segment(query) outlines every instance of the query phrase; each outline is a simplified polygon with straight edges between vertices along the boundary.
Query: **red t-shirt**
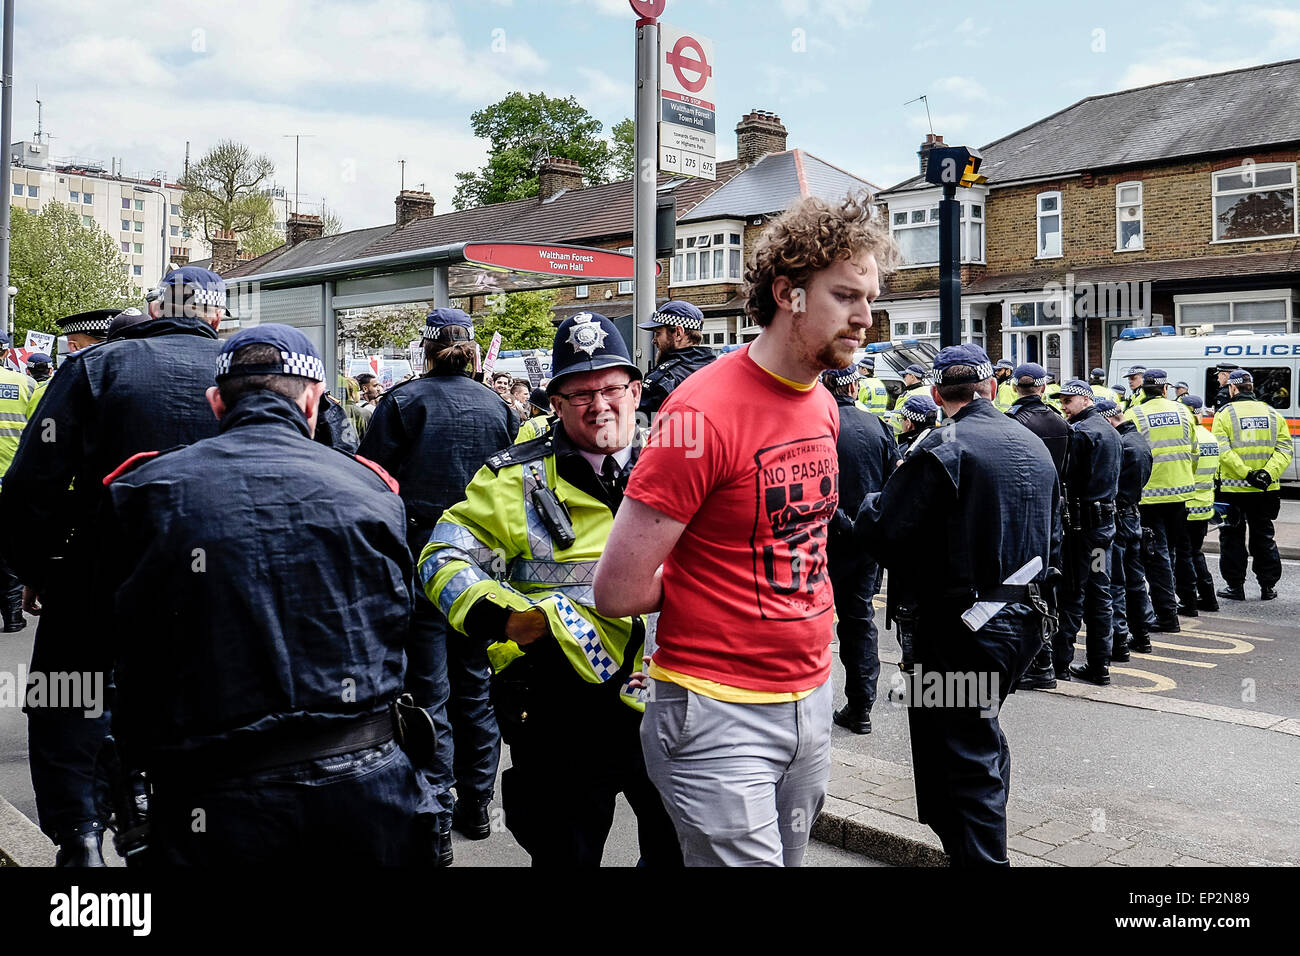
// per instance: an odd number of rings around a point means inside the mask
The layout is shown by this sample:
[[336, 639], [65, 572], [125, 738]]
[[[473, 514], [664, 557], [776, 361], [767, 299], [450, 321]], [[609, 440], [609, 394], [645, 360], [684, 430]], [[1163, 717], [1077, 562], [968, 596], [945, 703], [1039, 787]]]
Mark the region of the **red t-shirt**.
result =
[[687, 526], [663, 566], [664, 604], [658, 625], [655, 664], [682, 673], [752, 690], [790, 692], [817, 688], [830, 677], [833, 603], [826, 563], [826, 529], [838, 503], [836, 442], [840, 417], [832, 394], [821, 385], [804, 392], [782, 383], [753, 362], [746, 346], [696, 372], [674, 391], [657, 416], [649, 441], [632, 472], [625, 494]]

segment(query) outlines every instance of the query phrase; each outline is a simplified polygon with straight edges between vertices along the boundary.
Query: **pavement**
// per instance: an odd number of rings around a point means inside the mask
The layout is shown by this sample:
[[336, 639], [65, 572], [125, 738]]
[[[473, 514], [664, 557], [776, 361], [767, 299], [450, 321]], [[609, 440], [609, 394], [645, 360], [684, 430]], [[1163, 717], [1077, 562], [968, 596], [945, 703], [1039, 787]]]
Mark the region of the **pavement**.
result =
[[[1247, 581], [1248, 602], [1221, 602], [1221, 612], [1184, 620], [1182, 633], [1153, 635], [1153, 653], [1113, 667], [1111, 687], [1062, 682], [1055, 691], [1016, 692], [1007, 700], [1000, 718], [1012, 752], [1012, 781], [1008, 812], [1009, 845], [1013, 866], [1200, 866], [1300, 864], [1300, 642], [1300, 560], [1285, 560], [1278, 601], [1260, 602], [1254, 582]], [[815, 825], [807, 865], [942, 865], [946, 860], [930, 828], [917, 823], [905, 707], [887, 695], [899, 656], [894, 634], [882, 629], [880, 698], [873, 712], [874, 733], [861, 737], [833, 727], [833, 765], [827, 805]], [[26, 753], [26, 721], [18, 706], [0, 699], [0, 864], [49, 865], [54, 851], [30, 821], [36, 817]], [[486, 842], [456, 839], [457, 866], [526, 866], [527, 857], [503, 827], [496, 809], [496, 831]], [[604, 860], [606, 866], [633, 865], [638, 855], [631, 810], [621, 801]], [[34, 627], [0, 638], [0, 675], [16, 673], [29, 660]], [[1279, 546], [1300, 548], [1300, 501], [1284, 501], [1278, 524]], [[843, 701], [843, 670], [833, 667], [838, 704]], [[1207, 557], [1217, 580], [1217, 557]]]
[[[1275, 523], [1275, 538], [1281, 557], [1289, 559], [1300, 559], [1300, 500], [1291, 500], [1296, 496], [1300, 496], [1300, 489], [1294, 490], [1283, 490], [1284, 498], [1279, 516]], [[1203, 549], [1205, 553], [1218, 553], [1219, 549], [1218, 537], [1216, 531], [1212, 530], [1207, 534]]]

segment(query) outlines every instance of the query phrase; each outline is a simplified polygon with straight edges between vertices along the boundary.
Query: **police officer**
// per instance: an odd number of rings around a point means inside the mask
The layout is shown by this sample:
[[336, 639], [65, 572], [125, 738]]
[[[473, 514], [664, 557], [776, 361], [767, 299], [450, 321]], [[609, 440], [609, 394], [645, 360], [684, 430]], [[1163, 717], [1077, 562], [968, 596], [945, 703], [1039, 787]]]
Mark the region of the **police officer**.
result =
[[[1189, 388], [1188, 383], [1182, 381], [1174, 383], [1175, 390], [1174, 401], [1180, 401], [1189, 394]], [[1193, 409], [1194, 413], [1197, 410]], [[1191, 408], [1190, 404], [1188, 407]]]
[[[407, 514], [407, 539], [416, 561], [445, 510], [462, 498], [466, 486], [490, 455], [510, 445], [518, 428], [517, 415], [492, 391], [473, 381], [474, 338], [471, 318], [459, 309], [437, 308], [428, 313], [423, 338], [427, 370], [424, 375], [388, 390], [375, 407], [359, 453], [390, 471], [399, 482]], [[426, 598], [417, 582], [409, 645], [407, 687], [419, 706], [427, 708], [439, 733], [436, 757], [430, 766], [419, 768], [445, 809], [439, 821], [441, 863], [452, 862], [451, 828], [474, 840], [491, 836], [488, 805], [493, 796], [501, 743], [489, 696], [489, 668], [484, 646], [448, 629], [446, 614]]]
[[1143, 534], [1139, 509], [1143, 489], [1150, 478], [1152, 467], [1152, 453], [1148, 443], [1133, 421], [1125, 419], [1123, 410], [1117, 402], [1108, 400], [1096, 404], [1098, 413], [1116, 430], [1121, 442], [1121, 463], [1116, 495], [1116, 529], [1111, 551], [1112, 643], [1111, 662], [1126, 662], [1130, 651], [1148, 654], [1151, 650], [1149, 635], [1150, 600], [1147, 593], [1143, 551]]
[[1232, 363], [1222, 362], [1217, 364], [1215, 368], [1218, 387], [1215, 397], [1215, 412], [1222, 410], [1231, 399], [1231, 392], [1229, 386], [1230, 373], [1240, 367]]
[[536, 438], [548, 431], [555, 421], [555, 417], [551, 410], [550, 402], [544, 388], [539, 387], [531, 390], [529, 398], [529, 406], [532, 416], [521, 424], [515, 442], [520, 443]]
[[[28, 376], [0, 365], [0, 483], [2, 483], [17, 451], [32, 408], [35, 391], [32, 380]], [[22, 584], [0, 553], [0, 610], [3, 614], [3, 633], [13, 633], [23, 630], [27, 623], [23, 613]], [[0, 359], [3, 359], [9, 340], [7, 335], [0, 333]]]
[[654, 331], [653, 341], [656, 352], [656, 365], [645, 377], [638, 414], [642, 416], [643, 424], [648, 424], [674, 389], [690, 375], [715, 359], [715, 353], [703, 344], [703, 313], [693, 304], [680, 300], [672, 300], [659, 307], [648, 320], [639, 324], [639, 328]]
[[[870, 556], [853, 547], [852, 535], [830, 534], [827, 545], [827, 562], [834, 596], [841, 661], [846, 671], [846, 705], [831, 716], [834, 723], [858, 735], [871, 733], [870, 713], [876, 699], [879, 672], [878, 635], [874, 620], [873, 599], [880, 586], [879, 568]], [[838, 483], [839, 508], [847, 515], [856, 515], [866, 494], [880, 491], [895, 465], [897, 450], [891, 431], [880, 418], [857, 407], [853, 399], [860, 377], [853, 366], [843, 370], [828, 370], [822, 373], [822, 382], [834, 394], [840, 417], [840, 430], [835, 444], [839, 466]]]
[[1264, 601], [1278, 597], [1275, 587], [1281, 575], [1281, 563], [1274, 537], [1273, 521], [1280, 512], [1280, 477], [1292, 462], [1293, 450], [1287, 422], [1278, 411], [1256, 398], [1252, 373], [1244, 369], [1233, 370], [1228, 377], [1229, 399], [1215, 416], [1211, 430], [1220, 443], [1220, 492], [1230, 504], [1220, 532], [1220, 572], [1227, 585], [1216, 593], [1219, 597], [1245, 601], [1244, 584], [1247, 571], [1246, 533], [1249, 528], [1253, 568]]
[[66, 338], [69, 354], [103, 341], [108, 337], [111, 320], [124, 310], [118, 308], [92, 310], [67, 316], [56, 320], [62, 333]]
[[1198, 595], [1198, 611], [1219, 611], [1212, 575], [1208, 568], [1203, 551], [1203, 544], [1211, 521], [1215, 514], [1215, 487], [1220, 457], [1219, 440], [1199, 422], [1199, 417], [1204, 403], [1200, 396], [1188, 393], [1179, 398], [1193, 413], [1198, 444], [1198, 457], [1195, 482], [1197, 494], [1186, 503], [1188, 533], [1194, 568]]
[[[381, 468], [331, 452], [311, 440], [325, 386], [325, 367], [307, 335], [286, 325], [260, 324], [230, 336], [214, 363], [217, 385], [206, 392], [222, 433], [188, 447], [135, 454], [105, 479], [110, 499], [105, 561], [115, 592], [114, 615], [119, 691], [113, 729], [125, 764], [144, 771], [151, 785], [149, 862], [157, 865], [305, 864], [399, 865], [429, 863], [431, 803], [394, 736], [393, 705], [401, 690], [412, 568], [397, 485]], [[194, 827], [195, 808], [202, 808], [204, 827]]]
[[[1025, 363], [1013, 369], [1012, 380], [1018, 396], [1007, 414], [1040, 438], [1052, 459], [1057, 475], [1060, 489], [1064, 490], [1064, 470], [1069, 448], [1071, 429], [1062, 416], [1044, 402], [1042, 398], [1047, 382], [1047, 371], [1038, 363]], [[1035, 656], [1033, 663], [1017, 685], [1019, 689], [1054, 689], [1057, 683], [1052, 647], [1045, 644]], [[1057, 529], [1055, 535], [1059, 539], [1062, 530]]]
[[870, 354], [865, 354], [858, 364], [860, 379], [857, 400], [865, 409], [883, 419], [888, 415], [889, 394], [885, 383], [874, 375], [875, 357]]
[[1064, 417], [1064, 411], [1060, 400], [1061, 386], [1057, 383], [1056, 378], [1053, 374], [1049, 373], [1047, 377], [1047, 384], [1044, 393], [1044, 402], [1053, 410]]
[[[38, 418], [28, 430], [4, 482], [0, 505], [9, 522], [8, 541], [23, 541], [22, 548], [8, 548], [6, 558], [42, 608], [31, 664], [32, 674], [82, 672], [85, 679], [108, 688], [111, 676], [110, 648], [100, 633], [99, 611], [111, 598], [85, 573], [102, 533], [95, 518], [105, 497], [102, 478], [134, 453], [191, 443], [217, 433], [217, 422], [204, 397], [220, 349], [216, 331], [226, 312], [226, 285], [217, 273], [187, 265], [166, 275], [150, 308], [151, 319], [128, 329], [122, 341], [82, 349], [67, 357], [45, 392]], [[56, 861], [65, 865], [102, 865], [101, 847], [104, 824], [93, 797], [95, 761], [108, 731], [110, 707], [97, 717], [86, 717], [87, 708], [28, 707], [30, 762], [40, 826], [61, 847]]]
[[900, 426], [897, 451], [900, 460], [910, 454], [937, 425], [938, 407], [929, 395], [915, 394], [907, 398], [896, 410], [897, 420]]
[[317, 442], [349, 455], [355, 454], [359, 448], [359, 440], [357, 431], [345, 406], [327, 391], [321, 396], [318, 414], [318, 426], [313, 437]]
[[[913, 363], [905, 369], [902, 376], [903, 386], [903, 391], [896, 399], [894, 405], [895, 413], [899, 412], [908, 399], [916, 395], [930, 396], [929, 387], [925, 383], [925, 379], [928, 373], [924, 367], [917, 363]], [[893, 425], [896, 436], [900, 436], [904, 426], [904, 418], [899, 414], [895, 414]]]
[[[1057, 680], [1078, 680], [1101, 685], [1110, 684], [1109, 667], [1112, 651], [1112, 614], [1109, 573], [1109, 556], [1115, 532], [1115, 501], [1121, 466], [1122, 449], [1119, 437], [1094, 408], [1094, 395], [1088, 383], [1074, 378], [1061, 388], [1061, 401], [1071, 426], [1070, 453], [1066, 467], [1063, 566], [1064, 577], [1059, 604], [1060, 624], [1053, 646]], [[1079, 628], [1086, 621], [1086, 664], [1072, 665]]]
[[1128, 396], [1122, 404], [1126, 411], [1134, 405], [1140, 403], [1143, 397], [1143, 376], [1146, 370], [1145, 366], [1135, 365], [1128, 368], [1125, 374], [1128, 386]]
[[445, 511], [421, 556], [418, 572], [427, 596], [447, 615], [452, 627], [486, 648], [493, 668], [492, 700], [513, 765], [501, 776], [506, 825], [537, 866], [598, 866], [614, 814], [616, 794], [623, 792], [637, 817], [642, 862], [657, 865], [682, 864], [674, 827], [645, 769], [639, 735], [646, 693], [635, 679], [644, 651], [645, 623], [641, 617], [605, 618], [595, 611], [591, 582], [640, 449], [636, 424], [642, 378], [614, 324], [602, 314], [583, 312], [566, 319], [557, 330], [552, 351], [554, 374], [547, 388], [559, 421], [546, 435], [494, 454], [472, 479], [462, 500]]
[[150, 320], [150, 315], [134, 308], [127, 308], [115, 315], [108, 324], [107, 340], [111, 341], [121, 338], [126, 337], [128, 330], [141, 323]]
[[[912, 694], [908, 710], [919, 819], [936, 831], [954, 866], [1007, 865], [1006, 804], [1010, 781], [1010, 752], [996, 716], [999, 707], [1044, 640], [1046, 607], [1038, 590], [1051, 565], [1060, 489], [1045, 445], [994, 407], [993, 366], [979, 346], [961, 345], [941, 349], [934, 362], [935, 395], [941, 400], [946, 420], [942, 440], [927, 440], [897, 468], [880, 494], [868, 495], [855, 523], [855, 538], [891, 570], [890, 601], [909, 604], [916, 616], [915, 655], [918, 669], [939, 675], [976, 674], [989, 690], [987, 710], [968, 700], [927, 701]], [[1002, 605], [998, 612], [974, 630], [960, 616], [980, 600]], [[1040, 565], [1028, 584], [1010, 585], [1003, 583], [1036, 560]], [[932, 542], [934, 548], [916, 548], [916, 541]]]
[[995, 378], [997, 382], [997, 391], [995, 397], [995, 404], [1000, 411], [1007, 412], [1019, 397], [1013, 379], [1014, 363], [1007, 359], [1000, 359], [995, 366]]
[[1146, 574], [1156, 619], [1154, 630], [1171, 633], [1180, 631], [1178, 615], [1197, 616], [1195, 578], [1186, 524], [1186, 502], [1195, 496], [1195, 476], [1198, 447], [1192, 418], [1185, 407], [1163, 397], [1168, 377], [1163, 369], [1148, 368], [1143, 373], [1143, 395], [1131, 405], [1126, 414], [1147, 441], [1153, 453], [1153, 467], [1140, 501], [1141, 522], [1144, 532]]
[[1113, 400], [1113, 395], [1110, 389], [1105, 385], [1105, 370], [1099, 367], [1091, 369], [1089, 381], [1090, 387], [1094, 395], [1094, 402], [1098, 402], [1102, 400]]
[[53, 368], [53, 359], [49, 354], [41, 352], [30, 353], [27, 362], [27, 373], [36, 384], [28, 403], [28, 414], [29, 418], [33, 415], [37, 406], [42, 398], [52, 376]]

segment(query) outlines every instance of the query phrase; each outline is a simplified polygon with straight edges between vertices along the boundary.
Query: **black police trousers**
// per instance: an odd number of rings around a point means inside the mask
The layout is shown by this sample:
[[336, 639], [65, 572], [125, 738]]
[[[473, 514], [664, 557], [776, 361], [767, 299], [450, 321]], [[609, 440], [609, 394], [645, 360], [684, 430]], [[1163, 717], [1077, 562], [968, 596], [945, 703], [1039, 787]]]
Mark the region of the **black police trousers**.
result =
[[1112, 650], [1116, 647], [1122, 648], [1129, 634], [1140, 643], [1149, 633], [1150, 600], [1146, 588], [1146, 578], [1143, 555], [1143, 531], [1138, 513], [1117, 512], [1115, 533], [1111, 550]]
[[1104, 668], [1109, 666], [1112, 647], [1112, 608], [1109, 569], [1111, 562], [1111, 548], [1116, 529], [1113, 517], [1081, 530], [1065, 531], [1062, 553], [1063, 578], [1058, 587], [1059, 626], [1054, 642], [1054, 664], [1059, 671], [1073, 663], [1076, 639], [1081, 625], [1086, 624], [1086, 658], [1088, 666]]
[[1222, 495], [1229, 505], [1225, 520], [1220, 529], [1220, 572], [1227, 584], [1234, 587], [1243, 587], [1247, 572], [1247, 532], [1249, 529], [1249, 554], [1253, 561], [1254, 574], [1261, 587], [1274, 587], [1281, 578], [1281, 561], [1274, 537], [1273, 522], [1280, 512], [1280, 491], [1268, 492], [1239, 492]]
[[1158, 622], [1164, 623], [1177, 622], [1177, 609], [1179, 602], [1194, 608], [1196, 604], [1196, 585], [1186, 518], [1186, 505], [1182, 501], [1139, 506], [1144, 533], [1144, 549], [1145, 567], [1151, 602]]
[[1, 555], [0, 557], [0, 609], [5, 627], [13, 627], [17, 630], [25, 621], [22, 608], [22, 584]]
[[1189, 518], [1187, 522], [1188, 533], [1195, 575], [1196, 588], [1200, 601], [1212, 605], [1217, 604], [1214, 581], [1204, 556], [1203, 545], [1210, 524], [1209, 520], [1193, 520]]
[[874, 562], [865, 558], [854, 558], [849, 560], [831, 563], [831, 578], [837, 622], [840, 658], [846, 672], [845, 693], [850, 709], [860, 712], [871, 710], [876, 700], [879, 674], [878, 633], [874, 620], [873, 598], [880, 588], [880, 570]]
[[640, 740], [640, 714], [623, 704], [615, 694], [576, 703], [555, 699], [566, 691], [564, 687], [545, 693], [527, 689], [526, 718], [520, 721], [511, 717], [522, 709], [518, 699], [510, 698], [509, 667], [492, 680], [492, 694], [505, 742], [509, 745], [511, 766], [501, 773], [501, 797], [506, 826], [537, 868], [599, 867], [614, 817], [617, 794], [624, 794], [637, 819], [640, 865], [677, 868], [683, 865], [677, 834], [658, 792], [647, 775]]
[[[96, 776], [96, 761], [110, 731], [113, 689], [111, 656], [101, 624], [90, 611], [94, 604], [83, 597], [58, 591], [41, 595], [42, 609], [34, 641], [25, 710], [28, 720], [29, 763], [40, 829], [56, 843], [64, 843], [75, 833], [102, 827], [108, 811], [95, 796], [104, 784]], [[56, 688], [66, 689], [80, 687], [80, 700], [66, 700]], [[38, 680], [48, 691], [43, 697], [36, 693]]]
[[977, 688], [982, 683], [996, 706], [986, 711], [967, 700], [930, 701], [924, 693], [909, 694], [908, 715], [919, 821], [933, 828], [954, 867], [1009, 865], [1006, 842], [1006, 808], [1011, 766], [1009, 748], [996, 713], [1042, 643], [1042, 618], [1030, 608], [1013, 603], [972, 634], [955, 615], [922, 607], [915, 634], [916, 671], [923, 689], [927, 673], [941, 677], [945, 687], [968, 686], [972, 674]]

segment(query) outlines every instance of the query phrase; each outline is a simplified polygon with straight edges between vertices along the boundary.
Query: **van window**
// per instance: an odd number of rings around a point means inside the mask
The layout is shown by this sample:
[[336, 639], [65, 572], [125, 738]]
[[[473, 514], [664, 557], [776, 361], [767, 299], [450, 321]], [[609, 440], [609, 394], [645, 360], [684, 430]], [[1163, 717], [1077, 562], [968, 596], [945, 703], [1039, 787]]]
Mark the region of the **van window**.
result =
[[[1288, 367], [1245, 367], [1251, 374], [1254, 380], [1254, 390], [1257, 398], [1273, 408], [1280, 410], [1289, 410], [1292, 404], [1292, 370]], [[1212, 406], [1220, 388], [1215, 368], [1212, 366], [1206, 370], [1206, 386], [1205, 401]]]

